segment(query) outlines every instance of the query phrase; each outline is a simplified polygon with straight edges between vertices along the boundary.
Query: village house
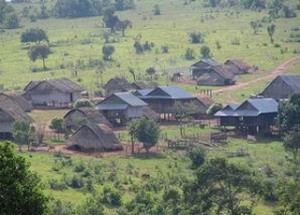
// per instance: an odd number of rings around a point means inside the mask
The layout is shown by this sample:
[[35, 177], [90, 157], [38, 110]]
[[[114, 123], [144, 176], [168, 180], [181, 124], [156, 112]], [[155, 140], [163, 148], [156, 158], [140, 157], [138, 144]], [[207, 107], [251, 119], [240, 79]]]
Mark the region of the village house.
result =
[[26, 112], [30, 112], [33, 108], [33, 107], [30, 102], [29, 102], [20, 95], [10, 93], [8, 94], [4, 93], [0, 93], [0, 101], [4, 103], [8, 103], [13, 104], [11, 103], [18, 105], [22, 110]]
[[132, 119], [139, 118], [143, 116], [144, 115], [143, 110], [143, 108], [148, 105], [147, 104], [137, 97], [135, 96], [131, 93], [127, 92], [122, 92], [124, 93], [115, 93], [112, 95], [108, 97], [96, 105], [96, 109], [102, 113], [114, 126], [120, 125], [124, 125], [129, 121]]
[[25, 99], [31, 102], [34, 107], [42, 107], [63, 108], [67, 108], [71, 106], [73, 102], [80, 98], [83, 91], [83, 88], [76, 83], [66, 78], [61, 78], [59, 79], [46, 80], [38, 81], [31, 81], [24, 89], [23, 95]]
[[215, 116], [220, 118], [221, 126], [234, 126], [238, 129], [246, 132], [249, 134], [264, 134], [270, 132], [271, 125], [273, 125], [276, 117], [278, 113], [278, 103], [274, 99], [270, 98], [256, 98], [252, 99], [248, 99], [242, 103], [238, 105], [229, 105], [224, 108], [220, 111], [215, 114]]
[[25, 113], [21, 107], [12, 101], [8, 100], [3, 100], [6, 98], [4, 97], [0, 97], [0, 139], [11, 139], [12, 137], [12, 133], [13, 123], [17, 121], [23, 121], [29, 124], [33, 122], [32, 118], [26, 113]]
[[231, 72], [236, 75], [247, 74], [253, 71], [253, 67], [244, 62], [243, 60], [239, 59], [229, 59], [225, 61], [224, 65], [230, 68]]
[[113, 132], [113, 130], [106, 124], [99, 124], [90, 123], [81, 126], [68, 140], [67, 143], [67, 148], [73, 150], [84, 152], [98, 152], [111, 151], [122, 150], [123, 148], [119, 141]]
[[196, 80], [198, 85], [207, 86], [219, 86], [230, 85], [235, 84], [234, 76], [235, 76], [230, 70], [230, 69], [223, 65], [220, 65], [212, 67], [198, 76]]
[[194, 80], [195, 80], [204, 73], [211, 69], [213, 67], [220, 65], [219, 63], [212, 59], [208, 58], [202, 58], [201, 60], [191, 66], [191, 73]]
[[272, 98], [278, 101], [284, 99], [288, 99], [292, 94], [296, 93], [300, 93], [300, 75], [279, 75], [266, 87], [260, 95], [266, 98]]
[[193, 102], [196, 106], [196, 114], [206, 114], [207, 104], [204, 103], [196, 97], [191, 95], [191, 94], [176, 86], [160, 86], [150, 91], [141, 90], [135, 93], [136, 95], [140, 95], [139, 98], [146, 102], [150, 107], [152, 109], [160, 115], [164, 119], [170, 119], [176, 115], [177, 111], [176, 106], [176, 102], [189, 103]]
[[98, 111], [95, 108], [91, 107], [86, 107], [84, 108], [76, 108], [69, 111], [65, 114], [64, 119], [67, 129], [72, 130], [77, 130], [79, 127], [88, 123], [101, 124], [105, 124], [109, 126], [110, 127], [112, 126], [108, 120]]

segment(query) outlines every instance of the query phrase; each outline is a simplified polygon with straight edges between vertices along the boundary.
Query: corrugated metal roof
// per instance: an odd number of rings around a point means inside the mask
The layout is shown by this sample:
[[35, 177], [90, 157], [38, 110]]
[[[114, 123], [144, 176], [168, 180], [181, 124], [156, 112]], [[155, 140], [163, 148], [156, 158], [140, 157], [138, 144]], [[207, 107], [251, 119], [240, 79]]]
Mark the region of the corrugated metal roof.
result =
[[261, 113], [267, 113], [278, 112], [278, 104], [274, 99], [270, 98], [260, 98], [256, 99], [248, 99], [247, 101], [252, 105]]
[[300, 91], [300, 75], [282, 75], [280, 76], [284, 82], [288, 85], [295, 91]]
[[128, 107], [128, 105], [124, 104], [99, 104], [96, 106], [96, 110], [126, 110]]
[[124, 93], [115, 93], [114, 95], [116, 96], [125, 102], [129, 105], [133, 107], [140, 106], [146, 106], [147, 104], [143, 101], [137, 97], [135, 96], [131, 93], [127, 92], [122, 92]]
[[224, 116], [232, 116], [234, 115], [234, 111], [241, 105], [239, 104], [229, 104], [227, 105], [221, 110], [216, 113], [215, 116], [219, 117]]
[[[159, 86], [159, 87], [153, 90], [145, 96], [144, 97], [145, 99], [150, 98], [170, 99], [187, 99], [196, 98], [189, 93], [182, 89], [176, 86]], [[158, 88], [167, 94], [168, 95], [152, 95], [150, 94], [158, 89]]]
[[139, 90], [135, 91], [134, 95], [141, 96], [145, 96], [150, 93], [153, 89], [141, 89], [143, 90]]

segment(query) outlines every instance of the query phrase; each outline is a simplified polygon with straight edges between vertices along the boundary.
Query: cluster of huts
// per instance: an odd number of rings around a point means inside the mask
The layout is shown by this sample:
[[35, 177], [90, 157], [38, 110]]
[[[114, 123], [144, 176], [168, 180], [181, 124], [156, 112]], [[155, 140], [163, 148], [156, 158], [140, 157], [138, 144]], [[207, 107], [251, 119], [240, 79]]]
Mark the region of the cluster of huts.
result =
[[295, 93], [300, 93], [300, 76], [294, 75], [280, 75], [275, 78], [261, 93], [254, 98], [248, 99], [241, 103], [237, 104], [231, 104], [227, 105], [221, 110], [216, 113], [215, 117], [219, 118], [221, 126], [225, 127], [233, 127], [248, 134], [256, 135], [257, 134], [267, 134], [271, 132], [271, 128], [276, 125], [276, 117], [278, 113], [278, 106], [280, 101], [289, 99], [289, 97]]
[[230, 59], [226, 60], [224, 64], [221, 64], [214, 60], [209, 58], [203, 58], [191, 66], [191, 74], [194, 80], [196, 80], [198, 85], [209, 86], [219, 86], [230, 85], [235, 84], [235, 76], [250, 73], [254, 71], [254, 67], [249, 65], [240, 59]]
[[[123, 148], [114, 134], [113, 127], [126, 125], [130, 120], [143, 117], [155, 120], [167, 120], [176, 118], [176, 103], [180, 102], [184, 104], [194, 103], [196, 108], [195, 115], [200, 116], [205, 115], [207, 110], [212, 105], [212, 100], [207, 98], [201, 98], [194, 96], [182, 89], [176, 86], [148, 86], [142, 83], [129, 83], [125, 78], [114, 78], [107, 83], [105, 87], [105, 98], [95, 104], [95, 108], [77, 108], [69, 110], [64, 117], [65, 123], [68, 130], [73, 131], [66, 145], [74, 150], [89, 151], [104, 151], [117, 150]], [[34, 123], [32, 118], [27, 114], [34, 108], [71, 108], [74, 101], [82, 97], [84, 90], [82, 87], [66, 78], [49, 80], [33, 81], [28, 84], [21, 95], [0, 93], [0, 139], [7, 139], [12, 137], [11, 131], [14, 122], [20, 120], [30, 123]], [[283, 99], [287, 99], [294, 93], [300, 92], [300, 76], [281, 75], [273, 80], [258, 97], [248, 99], [240, 104], [231, 104], [226, 106], [215, 115], [220, 121], [221, 126], [232, 126], [250, 133], [257, 133], [268, 132], [273, 124], [278, 111], [278, 102]]]

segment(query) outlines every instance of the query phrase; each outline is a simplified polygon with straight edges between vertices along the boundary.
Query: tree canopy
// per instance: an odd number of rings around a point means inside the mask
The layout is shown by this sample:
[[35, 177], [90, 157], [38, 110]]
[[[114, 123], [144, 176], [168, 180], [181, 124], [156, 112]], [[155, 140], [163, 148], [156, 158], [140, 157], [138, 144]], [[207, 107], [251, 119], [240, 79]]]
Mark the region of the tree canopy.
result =
[[13, 147], [8, 141], [4, 143], [0, 143], [0, 210], [0, 214], [5, 215], [17, 214], [28, 215], [44, 215], [47, 210], [47, 199], [42, 192], [41, 180], [36, 174], [32, 173], [29, 169], [29, 165], [24, 158], [15, 154]]
[[35, 43], [43, 41], [49, 42], [48, 36], [46, 32], [42, 29], [38, 28], [32, 28], [28, 29], [24, 32], [21, 35], [21, 41], [22, 43], [33, 42]]
[[45, 44], [41, 45], [37, 45], [31, 46], [28, 52], [28, 55], [31, 61], [32, 60], [34, 62], [38, 59], [42, 59], [43, 63], [43, 68], [46, 69], [47, 69], [45, 64], [45, 60], [51, 53], [51, 51], [48, 45], [44, 45]]

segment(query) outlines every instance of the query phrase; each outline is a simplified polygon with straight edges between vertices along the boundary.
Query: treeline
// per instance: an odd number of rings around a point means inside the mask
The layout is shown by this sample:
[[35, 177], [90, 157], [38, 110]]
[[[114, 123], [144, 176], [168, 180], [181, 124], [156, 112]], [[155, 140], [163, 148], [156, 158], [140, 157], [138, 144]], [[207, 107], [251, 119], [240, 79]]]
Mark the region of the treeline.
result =
[[134, 0], [57, 0], [57, 1], [54, 7], [53, 12], [55, 16], [63, 18], [68, 17], [70, 18], [81, 17], [96, 16], [103, 15], [105, 9], [109, 8], [113, 8], [120, 11], [134, 8], [135, 7]]

